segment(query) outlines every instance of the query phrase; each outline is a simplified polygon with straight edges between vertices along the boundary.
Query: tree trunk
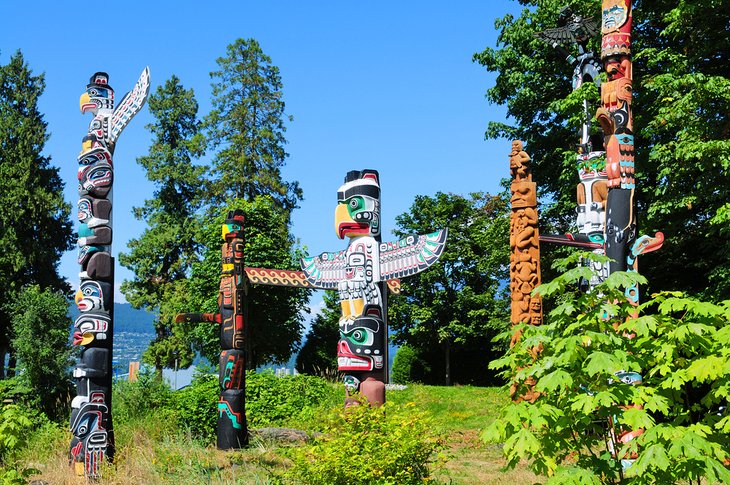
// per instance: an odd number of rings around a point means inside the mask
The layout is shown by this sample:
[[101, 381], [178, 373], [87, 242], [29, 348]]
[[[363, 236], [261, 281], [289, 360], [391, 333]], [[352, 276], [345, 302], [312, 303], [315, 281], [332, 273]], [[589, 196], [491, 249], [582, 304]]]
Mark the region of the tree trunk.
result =
[[5, 358], [7, 349], [4, 345], [0, 345], [0, 380], [4, 379], [5, 377]]
[[450, 353], [451, 347], [450, 340], [447, 339], [444, 344], [445, 362], [445, 386], [451, 386], [452, 384], [451, 370]]
[[16, 374], [16, 370], [17, 360], [16, 358], [15, 353], [11, 348], [9, 352], [8, 367], [6, 373], [7, 378], [8, 377], [14, 377]]

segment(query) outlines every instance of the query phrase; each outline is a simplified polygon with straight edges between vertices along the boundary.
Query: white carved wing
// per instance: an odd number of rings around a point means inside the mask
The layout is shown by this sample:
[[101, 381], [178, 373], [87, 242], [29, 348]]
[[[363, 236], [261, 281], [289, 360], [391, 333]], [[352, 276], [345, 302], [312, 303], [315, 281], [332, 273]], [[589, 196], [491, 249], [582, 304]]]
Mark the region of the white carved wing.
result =
[[447, 237], [447, 228], [425, 235], [414, 235], [395, 242], [381, 243], [380, 248], [380, 264], [381, 280], [387, 280], [409, 276], [425, 270], [437, 261], [444, 249]]
[[109, 133], [109, 140], [112, 145], [115, 144], [122, 131], [136, 114], [140, 111], [145, 102], [150, 90], [149, 68], [145, 67], [131, 92], [127, 93], [117, 105], [111, 117]]
[[346, 250], [330, 253], [326, 252], [318, 256], [301, 258], [301, 267], [307, 279], [314, 287], [324, 289], [336, 289], [339, 282], [345, 279], [345, 268], [347, 260], [346, 255]]

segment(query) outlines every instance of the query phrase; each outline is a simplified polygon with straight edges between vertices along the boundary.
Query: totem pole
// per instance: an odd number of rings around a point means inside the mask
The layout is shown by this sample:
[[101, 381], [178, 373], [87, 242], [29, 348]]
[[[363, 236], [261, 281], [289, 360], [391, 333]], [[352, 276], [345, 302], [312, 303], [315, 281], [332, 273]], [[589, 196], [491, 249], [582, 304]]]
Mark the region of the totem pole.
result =
[[[605, 233], [605, 214], [607, 194], [607, 178], [602, 139], [591, 136], [591, 117], [588, 99], [583, 100], [583, 120], [576, 158], [576, 163], [580, 182], [577, 186], [577, 233], [569, 233], [563, 236], [544, 235], [540, 237], [540, 241], [593, 249], [595, 253], [604, 254]], [[597, 87], [601, 86], [600, 72], [601, 66], [595, 55], [587, 50], [586, 43], [599, 32], [598, 22], [593, 19], [586, 19], [573, 13], [567, 6], [560, 13], [558, 20], [558, 27], [534, 34], [536, 37], [550, 44], [568, 60], [573, 68], [572, 84], [573, 90], [578, 90], [585, 82], [593, 82]], [[608, 276], [608, 264], [585, 260], [582, 264], [591, 266], [594, 276], [588, 281], [582, 282], [581, 287], [585, 292], [593, 288]], [[579, 56], [575, 57], [562, 47], [562, 43], [577, 44]]]
[[248, 445], [248, 434], [245, 410], [245, 355], [244, 348], [246, 323], [248, 319], [248, 303], [246, 295], [246, 276], [244, 268], [244, 215], [241, 210], [229, 211], [221, 230], [224, 242], [221, 249], [222, 268], [218, 299], [219, 314], [181, 314], [176, 317], [176, 322], [210, 322], [218, 324], [221, 349], [219, 361], [219, 392], [217, 431], [217, 448], [224, 450], [241, 448]]
[[[510, 254], [511, 324], [515, 325], [523, 323], [534, 325], [542, 325], [542, 302], [540, 296], [532, 296], [532, 291], [541, 283], [540, 256], [536, 186], [532, 179], [529, 156], [523, 149], [523, 143], [516, 139], [512, 144], [512, 149], [509, 158], [512, 181], [511, 185]], [[510, 390], [511, 395], [516, 401], [525, 400], [533, 403], [540, 395], [533, 389], [536, 382], [533, 377], [528, 377], [524, 383], [528, 390], [522, 394], [517, 396], [518, 383], [513, 383]], [[511, 345], [515, 344], [522, 334], [519, 330], [513, 333]]]
[[[601, 59], [608, 79], [602, 85], [597, 77], [598, 71], [593, 60], [588, 71], [582, 70], [581, 64], [574, 62], [574, 88], [580, 87], [575, 82], [577, 75], [583, 80], [593, 80], [601, 89], [601, 105], [595, 114], [603, 133], [602, 151], [593, 151], [594, 143], [590, 137], [590, 121], [588, 117], [587, 101], [584, 101], [585, 118], [577, 157], [580, 182], [577, 190], [578, 208], [578, 234], [540, 237], [541, 241], [591, 248], [610, 257], [611, 261], [606, 264], [591, 262], [595, 275], [581, 287], [585, 291], [590, 291], [611, 273], [618, 271], [637, 271], [637, 256], [660, 248], [665, 237], [659, 231], [654, 237], [644, 236], [637, 238], [636, 216], [634, 200], [635, 192], [632, 99], [631, 26], [631, 0], [603, 0], [601, 30], [602, 34]], [[560, 26], [535, 35], [557, 47], [561, 41], [577, 42], [581, 58], [593, 58], [585, 49], [585, 42], [597, 32], [596, 22], [573, 15], [567, 7], [561, 13]], [[609, 428], [609, 449], [615, 456], [618, 445], [626, 443], [643, 433], [642, 429], [632, 430], [619, 426], [612, 418]], [[642, 377], [639, 373], [619, 371], [615, 376], [622, 382], [634, 385], [642, 384]], [[626, 297], [632, 305], [639, 306], [639, 288], [635, 285], [626, 289]], [[635, 456], [621, 459], [624, 468], [630, 466]], [[570, 25], [566, 26], [565, 18], [570, 18]]]
[[379, 173], [373, 169], [347, 172], [344, 183], [338, 190], [338, 203], [335, 213], [335, 232], [340, 239], [351, 238], [347, 249], [337, 252], [325, 252], [318, 256], [302, 258], [302, 269], [312, 287], [323, 289], [338, 289], [343, 316], [339, 320], [340, 334], [337, 351], [339, 370], [347, 373], [344, 379], [347, 396], [345, 406], [357, 404], [353, 394], [359, 391], [371, 404], [379, 405], [385, 402], [385, 383], [388, 379], [387, 310], [386, 281], [415, 274], [425, 270], [437, 261], [445, 246], [447, 230], [441, 230], [425, 235], [411, 236], [393, 243], [381, 243]]
[[78, 158], [78, 194], [79, 244], [80, 286], [74, 298], [80, 313], [74, 324], [73, 344], [83, 346], [79, 361], [72, 374], [77, 384], [77, 396], [73, 399], [70, 424], [73, 435], [70, 447], [70, 459], [77, 474], [98, 477], [99, 467], [104, 458], [113, 459], [114, 441], [111, 410], [112, 401], [113, 298], [114, 276], [114, 260], [111, 255], [112, 234], [111, 223], [113, 168], [112, 158], [117, 140], [122, 131], [142, 107], [149, 92], [149, 70], [145, 68], [131, 93], [126, 94], [115, 108], [114, 91], [108, 83], [108, 75], [103, 72], [95, 72], [80, 99], [81, 113], [91, 112], [94, 117], [82, 142], [82, 150]]
[[[540, 284], [541, 278], [536, 183], [532, 181], [532, 175], [529, 167], [530, 157], [523, 149], [522, 141], [516, 140], [512, 143], [512, 150], [509, 156], [512, 181], [510, 189], [511, 193], [510, 246], [511, 250], [510, 259], [511, 321], [513, 325], [524, 323], [538, 325], [542, 324], [542, 308], [540, 296], [531, 296], [532, 291]], [[516, 333], [513, 337], [513, 344], [520, 336]]]

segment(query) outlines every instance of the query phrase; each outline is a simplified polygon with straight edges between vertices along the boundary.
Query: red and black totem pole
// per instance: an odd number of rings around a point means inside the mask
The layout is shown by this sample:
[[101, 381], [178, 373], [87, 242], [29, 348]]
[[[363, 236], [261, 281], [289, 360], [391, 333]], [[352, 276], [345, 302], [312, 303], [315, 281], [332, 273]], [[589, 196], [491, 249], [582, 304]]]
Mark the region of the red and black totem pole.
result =
[[73, 344], [83, 346], [79, 361], [72, 373], [77, 384], [77, 396], [73, 399], [70, 425], [73, 436], [70, 447], [70, 459], [77, 474], [92, 477], [98, 476], [100, 465], [104, 458], [113, 459], [114, 439], [112, 421], [112, 371], [114, 259], [111, 255], [112, 233], [112, 207], [113, 155], [116, 142], [123, 129], [142, 107], [149, 92], [149, 70], [145, 69], [131, 92], [115, 107], [114, 92], [108, 82], [109, 76], [103, 72], [95, 72], [80, 99], [81, 113], [91, 112], [94, 117], [82, 142], [82, 150], [78, 158], [78, 191], [80, 198], [78, 202], [80, 284], [75, 299], [80, 314], [74, 323]]
[[224, 450], [242, 448], [248, 444], [248, 434], [245, 410], [245, 351], [244, 351], [246, 324], [248, 317], [248, 304], [246, 296], [247, 279], [244, 264], [244, 215], [241, 210], [229, 211], [222, 228], [222, 237], [225, 241], [221, 247], [222, 268], [218, 299], [219, 314], [182, 314], [177, 316], [176, 322], [209, 322], [218, 324], [221, 349], [219, 361], [219, 378], [220, 396], [217, 409], [218, 414], [217, 429], [217, 447]]

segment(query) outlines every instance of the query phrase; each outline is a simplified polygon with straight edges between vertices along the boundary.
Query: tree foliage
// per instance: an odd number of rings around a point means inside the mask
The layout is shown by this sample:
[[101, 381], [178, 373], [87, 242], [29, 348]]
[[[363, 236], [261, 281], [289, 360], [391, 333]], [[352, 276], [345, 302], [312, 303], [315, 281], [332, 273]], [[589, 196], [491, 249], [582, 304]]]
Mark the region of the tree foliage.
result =
[[313, 321], [310, 329], [305, 336], [304, 343], [297, 356], [296, 367], [300, 373], [325, 377], [331, 377], [337, 375], [338, 367], [336, 354], [337, 344], [340, 338], [339, 321], [341, 314], [341, 308], [337, 294], [334, 290], [329, 290], [324, 293], [323, 301], [324, 305], [321, 313], [317, 314]]
[[71, 388], [70, 367], [72, 363], [69, 330], [72, 322], [67, 314], [69, 301], [60, 293], [49, 289], [41, 290], [38, 285], [31, 285], [24, 288], [18, 295], [5, 309], [12, 317], [12, 345], [18, 361], [19, 379], [21, 384], [31, 391], [26, 395], [49, 416], [54, 417], [67, 414], [66, 406]]
[[[726, 410], [730, 388], [730, 300], [718, 305], [689, 298], [679, 292], [665, 292], [654, 295], [639, 308], [641, 316], [631, 319], [636, 310], [624, 297], [625, 288], [637, 283], [645, 284], [646, 280], [636, 273], [615, 272], [590, 294], [573, 291], [581, 277], [590, 277], [590, 269], [576, 266], [580, 257], [598, 258], [590, 253], [574, 255], [561, 263], [562, 275], [537, 289], [540, 294], [561, 301], [541, 326], [521, 325], [522, 337], [504, 356], [491, 364], [519, 383], [531, 376], [537, 380], [536, 390], [543, 393], [533, 405], [525, 401], [510, 404], [484, 435], [487, 440], [503, 443], [509, 467], [514, 467], [522, 459], [527, 459], [534, 472], [552, 477], [549, 483], [564, 483], [572, 476], [572, 483], [668, 483], [705, 478], [711, 483], [730, 481], [730, 472], [722, 463], [730, 457], [730, 416]], [[605, 442], [609, 419], [615, 420], [615, 431], [644, 429], [644, 433], [620, 447], [616, 458], [606, 451]], [[616, 374], [623, 371], [643, 374], [642, 385], [632, 385], [621, 381]], [[626, 471], [622, 471], [620, 459], [638, 450], [638, 458]], [[521, 394], [527, 389], [519, 384], [516, 393]], [[509, 339], [511, 330], [502, 337]]]
[[[724, 0], [654, 1], [633, 0], [633, 36], [632, 37], [635, 134], [639, 219], [641, 232], [664, 231], [669, 243], [661, 251], [646, 257], [642, 265], [652, 289], [676, 289], [703, 294], [715, 300], [730, 298], [730, 250], [725, 245], [707, 243], [726, 239], [730, 225], [730, 178], [730, 69], [726, 60], [730, 54], [730, 40], [726, 34], [730, 13]], [[574, 157], [580, 122], [580, 101], [584, 98], [596, 105], [598, 97], [595, 87], [587, 83], [579, 92], [571, 93], [571, 68], [558, 52], [534, 37], [534, 33], [555, 26], [559, 10], [568, 3], [575, 12], [587, 17], [599, 18], [600, 1], [520, 0], [525, 7], [518, 17], [508, 15], [494, 22], [499, 33], [497, 46], [475, 54], [474, 59], [492, 72], [498, 73], [495, 84], [487, 92], [487, 99], [493, 103], [506, 105], [513, 124], [491, 122], [485, 136], [517, 138], [526, 141], [534, 162], [534, 177], [545, 199], [555, 202], [541, 212], [553, 227], [566, 232], [573, 223], [575, 174]], [[600, 39], [596, 37], [587, 46], [598, 53]]]
[[177, 360], [178, 367], [187, 367], [192, 363], [193, 353], [189, 343], [180, 332], [175, 332], [172, 323], [176, 314], [184, 310], [186, 293], [180, 289], [182, 282], [190, 274], [191, 266], [197, 259], [200, 246], [198, 239], [199, 211], [205, 196], [204, 167], [192, 162], [204, 152], [204, 140], [197, 115], [198, 107], [193, 91], [184, 88], [177, 77], [173, 75], [149, 99], [148, 105], [155, 122], [147, 126], [154, 138], [148, 155], [139, 158], [138, 163], [146, 170], [147, 178], [157, 186], [152, 198], [145, 201], [143, 206], [134, 209], [135, 218], [148, 222], [148, 227], [138, 239], [131, 240], [128, 245], [129, 253], [120, 255], [120, 263], [134, 272], [135, 279], [123, 282], [122, 289], [131, 305], [158, 312], [158, 319], [155, 323], [157, 335], [145, 353], [143, 359], [158, 368], [172, 367]]
[[206, 120], [211, 144], [218, 149], [214, 159], [214, 173], [218, 186], [212, 195], [222, 198], [237, 198], [250, 201], [260, 195], [270, 195], [287, 211], [291, 211], [303, 196], [297, 182], [287, 182], [282, 179], [281, 170], [288, 155], [285, 150], [285, 104], [283, 100], [282, 83], [278, 67], [272, 64], [271, 58], [265, 54], [256, 39], [237, 39], [228, 46], [226, 56], [217, 59], [218, 70], [211, 72], [213, 95], [213, 109]]
[[[72, 246], [72, 225], [69, 218], [70, 207], [63, 199], [63, 184], [57, 168], [50, 164], [50, 158], [41, 154], [49, 137], [46, 123], [38, 108], [38, 101], [45, 88], [44, 75], [34, 75], [19, 50], [6, 65], [0, 65], [0, 248], [0, 302], [13, 301], [22, 287], [29, 284], [38, 284], [42, 288], [68, 290], [67, 284], [58, 273], [58, 263], [61, 255]], [[10, 317], [6, 310], [0, 308], [0, 379], [4, 377], [4, 362], [9, 343]]]
[[438, 262], [426, 271], [402, 280], [402, 296], [390, 298], [389, 307], [389, 324], [396, 342], [410, 345], [432, 367], [434, 383], [484, 383], [489, 377], [486, 367], [490, 352], [496, 351], [490, 341], [493, 336], [501, 332], [508, 323], [508, 300], [505, 294], [508, 266], [508, 251], [509, 213], [506, 197], [474, 192], [468, 197], [451, 194], [438, 193], [434, 196], [417, 196], [409, 212], [398, 216], [396, 233], [400, 238], [410, 234], [422, 234], [441, 228], [448, 228], [449, 232], [445, 248]]
[[[191, 299], [187, 312], [216, 312], [221, 269], [221, 226], [228, 211], [238, 207], [245, 212], [244, 230], [246, 243], [244, 257], [247, 266], [295, 270], [299, 268], [299, 254], [295, 246], [293, 237], [288, 233], [288, 217], [271, 197], [261, 195], [250, 202], [237, 199], [231, 200], [217, 209], [219, 216], [207, 219], [203, 226], [201, 242], [207, 249], [202, 259], [193, 265], [191, 277], [187, 281], [185, 292], [196, 297]], [[246, 348], [247, 368], [251, 369], [268, 362], [286, 362], [297, 348], [303, 328], [301, 316], [309, 296], [309, 291], [296, 288], [249, 286], [247, 294], [249, 313], [246, 323]], [[217, 362], [220, 351], [217, 326], [205, 323], [191, 327], [187, 324], [181, 324], [195, 339], [203, 350], [202, 354], [213, 362]]]

